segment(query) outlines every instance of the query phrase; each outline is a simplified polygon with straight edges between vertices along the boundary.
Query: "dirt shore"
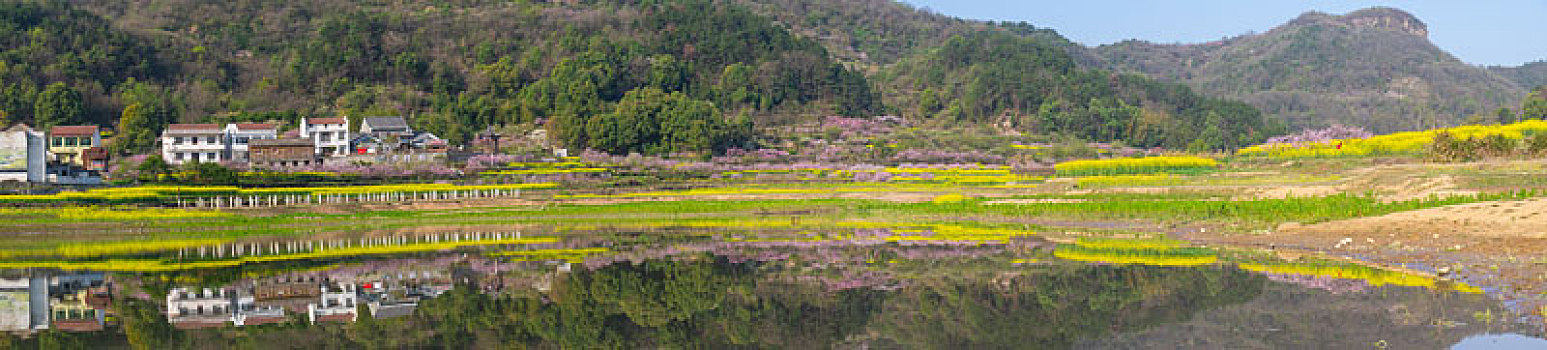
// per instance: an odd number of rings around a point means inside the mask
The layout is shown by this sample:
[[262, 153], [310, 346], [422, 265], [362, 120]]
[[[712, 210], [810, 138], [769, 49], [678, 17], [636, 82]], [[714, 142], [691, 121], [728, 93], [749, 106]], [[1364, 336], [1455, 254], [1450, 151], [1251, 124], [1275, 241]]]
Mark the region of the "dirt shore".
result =
[[1418, 270], [1480, 286], [1510, 302], [1523, 311], [1538, 311], [1547, 304], [1547, 246], [1547, 210], [1547, 198], [1517, 201], [1491, 202], [1450, 206], [1308, 225], [1286, 223], [1267, 233], [1251, 234], [1196, 231], [1185, 232], [1182, 238], [1202, 244], [1232, 246], [1283, 251], [1314, 252]]

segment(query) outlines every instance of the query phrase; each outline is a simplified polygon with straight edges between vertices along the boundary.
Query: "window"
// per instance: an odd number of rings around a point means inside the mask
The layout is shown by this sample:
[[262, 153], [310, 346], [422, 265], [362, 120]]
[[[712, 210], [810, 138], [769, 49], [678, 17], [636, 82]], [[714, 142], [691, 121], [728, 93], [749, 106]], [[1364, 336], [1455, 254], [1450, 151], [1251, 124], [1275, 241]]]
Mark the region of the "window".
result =
[[65, 139], [64, 137], [65, 146], [70, 147], [77, 146], [77, 138], [73, 137], [66, 137]]
[[321, 142], [331, 142], [333, 134], [331, 133], [322, 133], [320, 139]]
[[184, 159], [184, 153], [174, 153], [173, 156], [174, 160], [179, 161], [185, 160]]
[[199, 161], [200, 159], [200, 153], [191, 153], [191, 160], [195, 161]]
[[218, 160], [215, 153], [206, 153], [206, 159], [210, 161], [213, 161]]
[[208, 136], [206, 139], [208, 144], [216, 144], [218, 143], [215, 136]]
[[182, 142], [182, 138], [180, 137], [173, 137], [172, 140], [172, 144], [175, 145], [180, 145]]
[[52, 138], [52, 146], [57, 147], [62, 146], [62, 138], [55, 137], [57, 138]]

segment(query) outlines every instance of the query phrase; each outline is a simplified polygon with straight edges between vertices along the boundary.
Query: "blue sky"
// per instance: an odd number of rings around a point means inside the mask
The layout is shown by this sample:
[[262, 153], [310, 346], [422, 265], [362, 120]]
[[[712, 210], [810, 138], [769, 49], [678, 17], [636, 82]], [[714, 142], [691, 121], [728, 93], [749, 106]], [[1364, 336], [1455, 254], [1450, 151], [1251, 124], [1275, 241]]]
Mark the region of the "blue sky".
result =
[[1275, 0], [1071, 0], [1056, 1], [966, 0], [901, 0], [917, 7], [926, 7], [943, 14], [970, 19], [1025, 21], [1041, 27], [1051, 27], [1072, 40], [1091, 46], [1106, 44], [1128, 39], [1138, 39], [1163, 43], [1190, 43], [1205, 42], [1252, 32], [1264, 32], [1311, 10], [1340, 14], [1367, 7], [1386, 6], [1408, 11], [1428, 24], [1431, 41], [1466, 62], [1478, 65], [1501, 65], [1514, 66], [1533, 61], [1547, 60], [1547, 0], [1470, 0], [1386, 1], [1325, 0], [1297, 1]]

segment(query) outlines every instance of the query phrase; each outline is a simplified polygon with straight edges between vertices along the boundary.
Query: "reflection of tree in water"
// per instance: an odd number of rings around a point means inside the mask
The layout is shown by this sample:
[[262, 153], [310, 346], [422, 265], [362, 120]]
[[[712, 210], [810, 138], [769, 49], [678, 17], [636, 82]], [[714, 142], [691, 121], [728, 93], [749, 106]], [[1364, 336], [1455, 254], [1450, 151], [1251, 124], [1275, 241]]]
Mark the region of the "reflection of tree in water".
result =
[[484, 294], [467, 285], [422, 303], [413, 316], [376, 320], [365, 316], [354, 324], [306, 325], [302, 322], [212, 330], [176, 330], [167, 325], [152, 303], [129, 301], [116, 306], [124, 322], [116, 339], [67, 338], [94, 344], [131, 344], [141, 348], [265, 348], [273, 346], [315, 348], [502, 348], [523, 344], [535, 347], [582, 348], [821, 348], [862, 346], [919, 348], [1066, 347], [1078, 339], [1186, 319], [1197, 310], [1248, 300], [1260, 291], [1265, 279], [1232, 269], [1178, 269], [1104, 266], [1067, 266], [1009, 271], [956, 264], [934, 264], [906, 273], [914, 279], [903, 289], [888, 291], [860, 288], [833, 291], [819, 283], [785, 277], [791, 272], [773, 264], [727, 262], [725, 258], [703, 255], [635, 264], [622, 263], [592, 270], [578, 269], [560, 278], [547, 293]]
[[1146, 267], [1074, 266], [1050, 272], [992, 279], [964, 279], [916, 286], [904, 290], [890, 299], [872, 327], [878, 331], [872, 345], [912, 348], [1004, 348], [1008, 347], [1067, 348], [1082, 338], [1099, 336], [1185, 320], [1198, 311], [1252, 300], [1262, 289], [1265, 279], [1239, 270], [1214, 268], [1181, 269]]

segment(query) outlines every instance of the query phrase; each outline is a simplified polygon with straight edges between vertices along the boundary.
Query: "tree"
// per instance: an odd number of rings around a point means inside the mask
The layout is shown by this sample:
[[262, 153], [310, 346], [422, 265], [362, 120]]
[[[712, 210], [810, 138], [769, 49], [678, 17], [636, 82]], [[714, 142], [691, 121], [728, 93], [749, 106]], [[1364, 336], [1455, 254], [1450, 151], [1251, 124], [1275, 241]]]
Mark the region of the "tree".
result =
[[154, 120], [149, 110], [138, 103], [130, 105], [124, 109], [118, 123], [117, 134], [111, 148], [118, 154], [132, 154], [152, 151], [155, 147], [158, 125]]
[[61, 125], [80, 124], [84, 123], [86, 111], [82, 94], [74, 89], [61, 82], [57, 82], [48, 86], [38, 97], [35, 103], [34, 111], [35, 115], [34, 119], [40, 130], [47, 130], [53, 126]]
[[116, 95], [125, 106], [138, 104], [150, 123], [153, 133], [159, 133], [164, 125], [177, 122], [183, 110], [182, 101], [177, 95], [167, 88], [157, 85], [139, 81], [132, 78], [121, 85]]
[[187, 183], [205, 185], [236, 185], [238, 177], [236, 172], [231, 169], [214, 162], [190, 162], [183, 165], [184, 170], [190, 176], [182, 180]]
[[656, 87], [668, 92], [673, 91], [686, 91], [691, 77], [688, 66], [671, 55], [657, 55], [650, 58], [650, 68], [648, 86]]
[[1509, 124], [1517, 122], [1518, 118], [1512, 110], [1506, 107], [1501, 107], [1496, 111], [1495, 115], [1499, 124]]
[[158, 154], [154, 154], [147, 157], [143, 162], [138, 165], [137, 169], [139, 180], [144, 181], [157, 181], [160, 175], [170, 173], [172, 169], [170, 165]]
[[1538, 88], [1533, 92], [1528, 95], [1521, 108], [1521, 119], [1547, 119], [1547, 86], [1543, 86]]

